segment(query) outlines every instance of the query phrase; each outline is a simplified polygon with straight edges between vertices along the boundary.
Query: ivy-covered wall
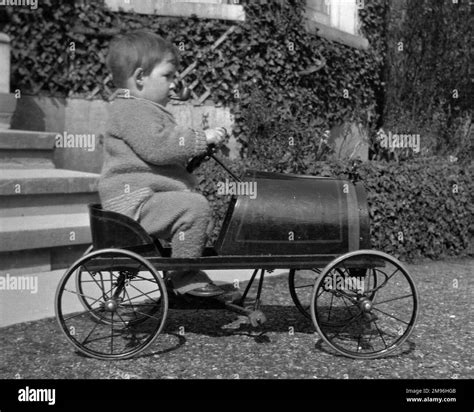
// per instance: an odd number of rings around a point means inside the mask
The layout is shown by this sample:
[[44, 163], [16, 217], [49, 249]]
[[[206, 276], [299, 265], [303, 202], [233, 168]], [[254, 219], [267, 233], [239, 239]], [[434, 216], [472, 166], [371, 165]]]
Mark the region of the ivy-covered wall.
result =
[[[245, 155], [261, 159], [283, 159], [290, 164], [322, 160], [332, 149], [326, 145], [324, 131], [344, 121], [357, 120], [368, 131], [373, 157], [379, 158], [383, 151], [377, 143], [376, 131], [381, 127], [393, 133], [416, 133], [421, 135], [421, 154], [452, 155], [462, 160], [474, 156], [472, 137], [472, 101], [474, 94], [470, 73], [470, 32], [474, 22], [468, 1], [432, 0], [366, 0], [359, 12], [362, 33], [369, 40], [370, 49], [362, 51], [327, 40], [305, 31], [303, 15], [304, 0], [242, 1], [247, 17], [245, 22], [229, 22], [191, 18], [167, 18], [129, 13], [111, 13], [102, 2], [43, 0], [35, 11], [28, 8], [1, 8], [0, 13], [0, 30], [12, 36], [12, 88], [21, 90], [24, 94], [63, 96], [87, 96], [94, 92], [96, 98], [107, 98], [114, 84], [104, 82], [108, 75], [104, 62], [109, 40], [114, 33], [141, 28], [147, 28], [171, 39], [181, 51], [183, 68], [198, 58], [200, 62], [194, 75], [212, 89], [211, 100], [231, 107], [236, 119], [235, 135], [244, 145]], [[235, 32], [214, 52], [202, 55], [230, 26], [237, 26]], [[322, 61], [328, 62], [321, 70], [316, 70]]]
[[[96, 97], [108, 98], [112, 84], [103, 83], [108, 74], [104, 62], [110, 37], [115, 33], [141, 28], [147, 28], [171, 39], [181, 51], [183, 69], [198, 58], [199, 64], [194, 75], [212, 88], [212, 101], [232, 107], [236, 123], [234, 134], [244, 144], [247, 154], [265, 158], [282, 158], [285, 154], [290, 161], [307, 155], [309, 160], [317, 160], [330, 151], [324, 144], [324, 131], [341, 122], [357, 119], [370, 127], [376, 120], [375, 97], [381, 87], [380, 77], [384, 58], [383, 17], [386, 0], [367, 1], [361, 13], [362, 27], [372, 46], [368, 51], [362, 51], [326, 40], [305, 30], [302, 16], [305, 2], [301, 0], [288, 0], [276, 2], [243, 2], [247, 17], [245, 23], [228, 22], [191, 18], [173, 19], [129, 13], [111, 13], [101, 2], [65, 3], [54, 0], [44, 0], [36, 10], [24, 8], [12, 12], [7, 10], [6, 25], [1, 30], [12, 36], [12, 89], [19, 89], [25, 94], [38, 94], [60, 96], [86, 96], [95, 90], [99, 91]], [[231, 25], [237, 25], [235, 32], [215, 51], [202, 55]], [[323, 60], [328, 63], [321, 70], [315, 71]]]

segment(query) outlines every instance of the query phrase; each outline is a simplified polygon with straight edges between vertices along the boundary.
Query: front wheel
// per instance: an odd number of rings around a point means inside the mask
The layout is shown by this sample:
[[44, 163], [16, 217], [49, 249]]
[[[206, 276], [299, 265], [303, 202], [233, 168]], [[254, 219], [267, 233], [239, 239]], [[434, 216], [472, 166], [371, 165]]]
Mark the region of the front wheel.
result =
[[318, 333], [327, 345], [340, 354], [357, 359], [372, 359], [387, 355], [401, 346], [410, 335], [416, 322], [418, 306], [418, 294], [414, 283], [407, 271], [397, 259], [385, 253], [371, 250], [360, 250], [343, 255], [327, 265], [315, 282], [310, 305], [311, 317]]

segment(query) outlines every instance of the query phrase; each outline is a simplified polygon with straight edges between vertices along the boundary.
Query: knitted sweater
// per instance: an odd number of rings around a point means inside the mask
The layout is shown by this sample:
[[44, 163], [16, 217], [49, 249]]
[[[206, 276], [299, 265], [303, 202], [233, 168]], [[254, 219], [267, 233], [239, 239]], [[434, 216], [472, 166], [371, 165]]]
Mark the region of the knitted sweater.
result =
[[203, 132], [198, 132], [188, 128], [177, 126], [173, 116], [165, 108], [148, 100], [133, 97], [127, 98], [120, 97], [111, 103], [105, 138], [104, 161], [101, 176], [99, 180], [99, 194], [103, 208], [128, 215], [133, 218], [138, 219], [140, 207], [153, 193], [163, 191], [179, 191], [193, 189], [197, 183], [194, 176], [188, 173], [186, 169], [187, 161], [192, 157], [205, 152], [207, 147], [206, 138]]

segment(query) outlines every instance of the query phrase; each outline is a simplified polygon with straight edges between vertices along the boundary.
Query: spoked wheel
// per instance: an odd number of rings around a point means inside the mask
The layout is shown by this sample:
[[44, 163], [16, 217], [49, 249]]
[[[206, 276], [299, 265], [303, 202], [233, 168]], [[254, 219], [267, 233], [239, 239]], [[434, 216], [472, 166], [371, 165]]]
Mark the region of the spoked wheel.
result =
[[[291, 269], [289, 275], [289, 290], [293, 301], [300, 312], [309, 319], [312, 319], [310, 310], [312, 294], [316, 280], [321, 275], [322, 269], [316, 268], [311, 269]], [[340, 318], [328, 318], [327, 322], [323, 321], [326, 324], [338, 325], [345, 322], [345, 320]], [[374, 276], [369, 276], [366, 280], [370, 282], [371, 288], [375, 286], [376, 279]], [[343, 271], [337, 270], [341, 276], [348, 276]]]
[[[95, 303], [95, 299], [91, 300], [83, 291], [87, 288], [87, 284], [92, 282], [97, 283], [98, 281], [101, 285], [107, 280], [110, 275], [108, 272], [100, 271], [90, 273], [84, 266], [79, 266], [76, 272], [76, 290], [79, 292], [78, 297], [84, 308], [84, 309], [88, 311], [90, 317], [96, 321], [102, 323], [107, 324], [111, 323], [109, 312], [105, 311], [97, 311], [92, 307], [92, 303]], [[150, 305], [143, 311], [147, 313], [142, 315], [137, 313], [135, 317], [128, 322], [132, 323], [139, 323], [147, 320], [149, 316], [160, 310], [160, 305]], [[93, 251], [93, 246], [90, 246], [83, 255], [85, 256]], [[125, 299], [126, 290], [125, 287], [122, 291], [121, 299]], [[162, 278], [164, 275], [159, 272]]]
[[313, 288], [317, 278], [321, 273], [321, 269], [315, 268], [313, 269], [291, 269], [289, 273], [289, 278], [288, 278], [290, 294], [295, 305], [302, 314], [309, 319], [311, 319], [310, 307]]
[[58, 286], [55, 301], [56, 317], [61, 328], [70, 342], [83, 353], [98, 359], [126, 359], [136, 355], [150, 346], [163, 329], [168, 311], [168, 298], [164, 282], [158, 271], [144, 258], [131, 251], [115, 249], [104, 249], [89, 253], [76, 261], [63, 277]]
[[[88, 272], [81, 266], [76, 270], [76, 289], [79, 293], [78, 294], [78, 298], [85, 309], [89, 312], [89, 316], [99, 322], [107, 323], [107, 317], [101, 317], [100, 314], [95, 312], [90, 305], [90, 303], [86, 297], [83, 290], [83, 281], [86, 282], [89, 280], [86, 280]], [[93, 251], [93, 246], [91, 245], [85, 252], [83, 256], [85, 256]]]
[[315, 282], [310, 306], [311, 316], [317, 331], [325, 343], [341, 354], [354, 358], [377, 358], [389, 354], [402, 345], [411, 333], [416, 322], [418, 303], [418, 296], [413, 280], [398, 260], [382, 252], [366, 250], [348, 253], [336, 259], [325, 268]]

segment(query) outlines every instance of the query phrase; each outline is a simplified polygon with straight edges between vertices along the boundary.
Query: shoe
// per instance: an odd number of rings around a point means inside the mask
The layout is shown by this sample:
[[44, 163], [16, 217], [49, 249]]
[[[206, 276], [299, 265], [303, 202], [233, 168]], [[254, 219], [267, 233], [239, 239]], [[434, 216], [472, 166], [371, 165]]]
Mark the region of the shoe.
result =
[[225, 293], [225, 291], [213, 283], [208, 283], [206, 286], [194, 289], [185, 293], [188, 295], [199, 297], [213, 297], [221, 295]]

